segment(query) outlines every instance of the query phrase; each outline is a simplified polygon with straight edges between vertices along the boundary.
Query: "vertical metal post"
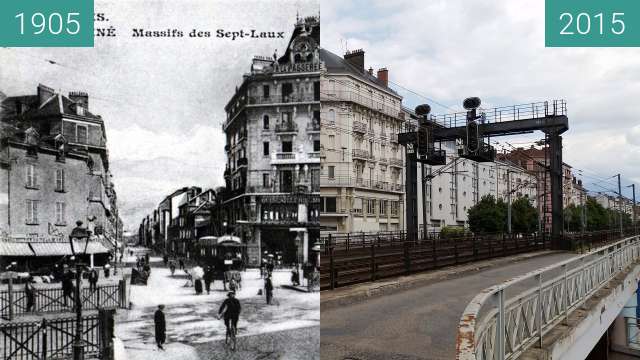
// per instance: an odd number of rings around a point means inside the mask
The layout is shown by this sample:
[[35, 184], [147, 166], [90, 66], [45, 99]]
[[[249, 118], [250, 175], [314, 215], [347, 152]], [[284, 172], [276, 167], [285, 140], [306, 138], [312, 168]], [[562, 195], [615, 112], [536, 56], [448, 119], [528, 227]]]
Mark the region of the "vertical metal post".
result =
[[550, 169], [551, 187], [551, 201], [552, 211], [551, 238], [552, 248], [558, 250], [570, 250], [570, 243], [563, 238], [563, 173], [562, 150], [562, 138], [556, 131], [549, 132]]
[[405, 158], [407, 159], [405, 168], [406, 194], [406, 206], [405, 208], [407, 229], [407, 240], [415, 240], [418, 228], [417, 199], [417, 185], [418, 177], [417, 170], [416, 151], [415, 144], [407, 144]]
[[427, 220], [428, 220], [427, 215], [427, 181], [425, 164], [421, 162], [422, 196], [422, 208], [423, 230], [423, 240], [426, 239], [428, 229]]
[[42, 360], [46, 360], [47, 356], [47, 341], [48, 343], [47, 334], [48, 331], [47, 326], [47, 320], [43, 319], [41, 324], [43, 336], [42, 337]]
[[497, 347], [496, 351], [497, 359], [500, 360], [505, 360], [505, 312], [504, 295], [504, 291], [502, 288], [496, 293], [498, 306], [496, 337], [497, 335], [496, 343]]
[[[81, 295], [81, 276], [82, 268], [79, 262], [76, 265], [76, 286], [75, 293], [76, 327], [75, 337], [73, 347], [74, 360], [84, 360], [84, 355], [83, 350], [84, 350], [82, 338], [83, 329], [82, 324], [82, 301], [80, 297]], [[78, 258], [75, 259], [79, 260]]]
[[335, 287], [335, 283], [336, 281], [335, 276], [334, 263], [333, 248], [332, 245], [329, 249], [330, 267], [330, 287], [332, 291]]
[[512, 192], [510, 174], [511, 173], [510, 169], [507, 169], [507, 194], [508, 212], [507, 216], [508, 228], [508, 234], [512, 234], [512, 209], [511, 194]]
[[542, 276], [543, 275], [539, 274], [535, 276], [538, 284], [537, 298], [538, 296], [538, 308], [536, 314], [538, 325], [538, 337], [539, 339], [538, 344], [541, 349], [543, 345], [542, 343], [543, 337], [542, 333], [543, 325], [543, 321], [544, 317], [543, 316], [542, 293]]
[[564, 291], [565, 289], [564, 296], [564, 321], [565, 325], [568, 325], [568, 312], [570, 299], [569, 296], [569, 289], [567, 269], [567, 265], [565, 264], [563, 265], [562, 265], [564, 280]]
[[621, 174], [617, 174], [618, 181], [618, 185], [619, 205], [619, 215], [620, 227], [619, 225], [620, 231], [620, 236], [622, 237], [624, 236], [623, 229], [623, 209], [622, 205], [623, 199], [621, 192]]
[[10, 276], [8, 282], [8, 292], [9, 312], [9, 320], [12, 321], [14, 317], [14, 311], [13, 290], [13, 276]]

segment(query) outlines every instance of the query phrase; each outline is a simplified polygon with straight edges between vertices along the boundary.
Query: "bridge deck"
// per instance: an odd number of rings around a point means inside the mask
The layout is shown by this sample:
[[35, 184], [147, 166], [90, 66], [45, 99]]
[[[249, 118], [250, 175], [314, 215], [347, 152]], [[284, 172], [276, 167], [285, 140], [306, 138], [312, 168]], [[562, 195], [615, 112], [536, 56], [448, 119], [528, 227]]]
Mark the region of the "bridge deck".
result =
[[473, 272], [455, 278], [433, 283], [362, 302], [329, 309], [322, 309], [321, 322], [321, 351], [323, 359], [399, 359], [403, 360], [416, 359], [454, 359], [458, 323], [463, 311], [472, 298], [485, 288], [515, 277], [575, 256], [575, 253], [553, 253], [505, 265], [490, 267], [483, 271]]

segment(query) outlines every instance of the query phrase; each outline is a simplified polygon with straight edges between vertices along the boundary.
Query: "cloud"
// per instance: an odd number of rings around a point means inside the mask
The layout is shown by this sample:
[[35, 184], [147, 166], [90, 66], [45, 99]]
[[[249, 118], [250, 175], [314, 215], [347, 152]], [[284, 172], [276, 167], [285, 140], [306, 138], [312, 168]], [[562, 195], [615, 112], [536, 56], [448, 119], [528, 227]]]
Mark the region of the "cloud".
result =
[[[427, 2], [415, 0], [351, 2], [327, 0], [322, 2], [322, 47], [342, 55], [346, 43], [349, 49], [365, 48], [366, 67], [388, 67], [390, 80], [461, 111], [461, 100], [468, 96], [480, 96], [485, 104], [500, 106], [561, 98], [567, 99], [570, 130], [564, 134], [564, 160], [605, 177], [621, 172], [626, 183], [640, 179], [640, 126], [634, 101], [640, 94], [640, 48], [544, 48], [544, 2], [436, 0]], [[407, 97], [406, 106], [412, 107], [421, 102], [431, 102], [413, 95]], [[435, 113], [444, 113], [452, 110], [431, 103]], [[357, 12], [350, 7], [359, 7]]]

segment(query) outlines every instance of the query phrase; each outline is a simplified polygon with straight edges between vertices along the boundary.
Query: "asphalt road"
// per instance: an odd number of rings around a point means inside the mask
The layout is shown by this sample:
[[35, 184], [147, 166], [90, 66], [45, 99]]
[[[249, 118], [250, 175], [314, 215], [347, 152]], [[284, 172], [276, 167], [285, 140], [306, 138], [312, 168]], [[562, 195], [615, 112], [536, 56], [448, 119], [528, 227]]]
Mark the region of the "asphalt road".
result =
[[470, 300], [481, 290], [514, 277], [569, 258], [576, 254], [560, 253], [530, 259], [496, 268], [491, 268], [457, 278], [431, 284], [335, 309], [321, 310], [321, 359], [378, 360], [454, 359], [457, 328], [461, 315]]

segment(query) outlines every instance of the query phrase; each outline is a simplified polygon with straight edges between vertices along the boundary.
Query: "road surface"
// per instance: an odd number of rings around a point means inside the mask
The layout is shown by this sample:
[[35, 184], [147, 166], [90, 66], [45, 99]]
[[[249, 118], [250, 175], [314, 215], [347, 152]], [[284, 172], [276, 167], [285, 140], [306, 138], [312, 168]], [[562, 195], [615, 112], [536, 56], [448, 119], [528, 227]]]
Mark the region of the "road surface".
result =
[[457, 328], [462, 312], [474, 296], [484, 289], [509, 279], [575, 256], [571, 253], [555, 253], [476, 272], [469, 273], [460, 277], [430, 284], [338, 308], [323, 309], [321, 315], [321, 359], [373, 360], [454, 359]]

